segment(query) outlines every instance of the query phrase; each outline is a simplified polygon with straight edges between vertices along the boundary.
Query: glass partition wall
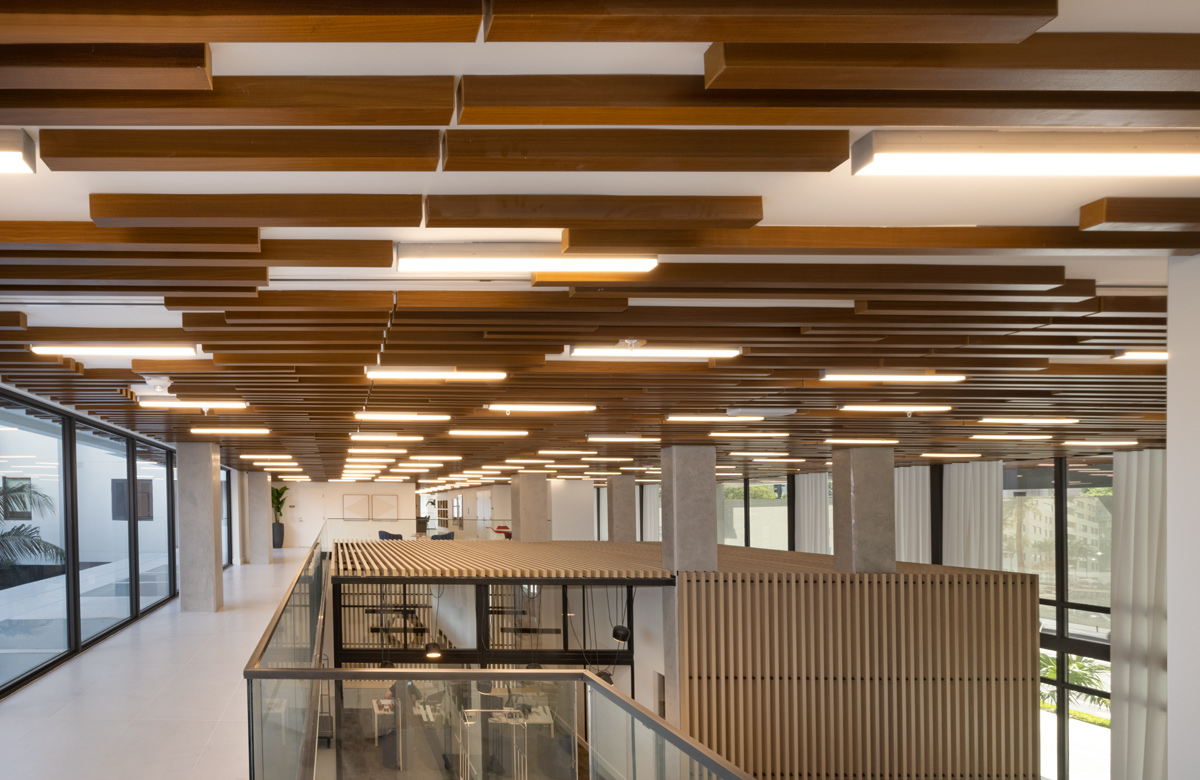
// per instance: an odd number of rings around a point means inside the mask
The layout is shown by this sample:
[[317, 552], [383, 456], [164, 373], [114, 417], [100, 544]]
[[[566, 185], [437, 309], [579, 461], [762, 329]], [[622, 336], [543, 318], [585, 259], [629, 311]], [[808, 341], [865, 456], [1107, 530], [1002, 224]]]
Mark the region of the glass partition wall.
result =
[[0, 392], [0, 696], [97, 641], [175, 594], [175, 574], [167, 553], [172, 542], [173, 486], [169, 478], [173, 452], [60, 410]]

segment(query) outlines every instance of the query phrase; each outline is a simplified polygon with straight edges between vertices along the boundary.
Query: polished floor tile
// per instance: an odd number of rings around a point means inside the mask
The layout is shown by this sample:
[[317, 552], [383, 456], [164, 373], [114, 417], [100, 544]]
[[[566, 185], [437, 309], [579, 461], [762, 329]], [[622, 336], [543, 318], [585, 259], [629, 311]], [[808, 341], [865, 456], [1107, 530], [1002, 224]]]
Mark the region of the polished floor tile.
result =
[[160, 780], [166, 778], [237, 780], [248, 778], [246, 686], [242, 670], [307, 551], [289, 548], [276, 553], [276, 565], [234, 566], [224, 573], [225, 608], [219, 613], [180, 613], [177, 599], [0, 702], [0, 775], [6, 780]]

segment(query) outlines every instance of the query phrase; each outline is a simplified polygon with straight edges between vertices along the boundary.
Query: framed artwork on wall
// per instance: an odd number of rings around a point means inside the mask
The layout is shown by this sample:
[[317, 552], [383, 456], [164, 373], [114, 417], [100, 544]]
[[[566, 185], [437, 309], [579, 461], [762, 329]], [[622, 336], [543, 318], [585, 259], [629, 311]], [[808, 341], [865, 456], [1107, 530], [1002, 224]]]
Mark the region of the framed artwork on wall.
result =
[[347, 494], [343, 496], [343, 518], [350, 520], [370, 520], [371, 504], [369, 495], [361, 494]]
[[372, 520], [398, 520], [398, 497], [394, 495], [380, 495], [371, 495], [371, 504], [370, 511]]

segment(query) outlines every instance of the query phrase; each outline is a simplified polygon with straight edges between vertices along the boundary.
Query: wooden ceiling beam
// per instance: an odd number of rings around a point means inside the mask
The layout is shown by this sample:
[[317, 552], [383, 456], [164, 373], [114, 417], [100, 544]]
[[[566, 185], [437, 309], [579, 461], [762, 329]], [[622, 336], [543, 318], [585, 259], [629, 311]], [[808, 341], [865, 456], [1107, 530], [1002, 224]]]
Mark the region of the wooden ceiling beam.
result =
[[281, 129], [181, 130], [46, 129], [39, 134], [40, 157], [52, 171], [435, 171], [440, 158], [440, 135], [438, 130]]
[[258, 252], [164, 252], [130, 251], [93, 252], [83, 251], [38, 251], [20, 250], [0, 251], [0, 265], [31, 263], [77, 265], [169, 266], [181, 264], [208, 267], [330, 267], [353, 268], [390, 268], [394, 262], [394, 243], [387, 240], [264, 239], [260, 241]]
[[[534, 272], [531, 278], [533, 287], [558, 287], [583, 285], [618, 290], [624, 287], [641, 288], [657, 286], [679, 288], [691, 287], [739, 289], [761, 287], [784, 290], [793, 287], [815, 290], [850, 288], [862, 290], [883, 290], [1028, 291], [1051, 291], [1065, 284], [1065, 269], [1060, 266], [1021, 266], [1019, 274], [1010, 265], [970, 266], [915, 264], [756, 263], [673, 263], [661, 263], [645, 273]], [[842, 243], [848, 245], [858, 230], [870, 241], [870, 231], [891, 229], [853, 228], [795, 228], [786, 234], [774, 233], [779, 241], [787, 237], [795, 245], [811, 234], [816, 241], [824, 230], [827, 240], [842, 235]], [[710, 233], [706, 230], [686, 232]]]
[[503, 310], [517, 310], [531, 312], [545, 311], [550, 312], [570, 311], [581, 312], [621, 312], [628, 308], [627, 301], [618, 298], [608, 299], [577, 299], [564, 292], [534, 291], [530, 292], [512, 291], [400, 291], [396, 293], [396, 308], [405, 312], [418, 311], [445, 311], [449, 312]]
[[21, 311], [0, 311], [0, 331], [22, 331], [27, 329], [27, 315]]
[[829, 172], [849, 158], [849, 132], [841, 130], [686, 130], [664, 129], [450, 129], [445, 132], [445, 158], [442, 169], [449, 171], [725, 171]]
[[[226, 311], [223, 316], [227, 328], [236, 329], [244, 329], [248, 327], [294, 328], [299, 327], [310, 329], [315, 325], [321, 328], [356, 328], [364, 326], [387, 326], [390, 311], [381, 308], [362, 311], [344, 311], [316, 309], [295, 311], [286, 309], [254, 311], [246, 310]], [[184, 326], [189, 328], [189, 323], [200, 322], [189, 318], [197, 315], [184, 314]], [[206, 323], [203, 327], [216, 327]]]
[[595, 195], [428, 195], [426, 199], [426, 227], [438, 228], [491, 227], [531, 228], [546, 227], [618, 227], [656, 229], [699, 226], [730, 228], [746, 228], [758, 223], [763, 218], [762, 199], [758, 196], [617, 196]]
[[116, 227], [420, 227], [422, 216], [422, 195], [294, 193], [250, 194], [153, 194], [91, 193], [90, 197], [90, 215], [95, 225]]
[[762, 0], [749, 6], [730, 5], [719, 0], [628, 0], [619, 4], [598, 0], [564, 0], [548, 5], [538, 0], [492, 0], [485, 23], [485, 41], [785, 41], [820, 43], [843, 41], [864, 43], [973, 42], [1017, 43], [1057, 17], [1057, 3], [1052, 0], [985, 0], [951, 3], [922, 0], [900, 4], [837, 2], [833, 0]]
[[773, 226], [758, 226], [742, 230], [663, 230], [659, 231], [568, 229], [563, 232], [564, 253], [715, 254], [952, 255], [1030, 254], [1035, 255], [1125, 255], [1132, 250], [1167, 252], [1177, 250], [1200, 251], [1200, 232], [1176, 233], [1154, 232], [1084, 232], [1071, 227], [1044, 226], [942, 227]]
[[203, 301], [195, 308], [191, 308], [192, 303], [185, 298], [167, 298], [163, 304], [168, 310], [189, 311], [270, 311], [279, 309], [317, 311], [328, 308], [337, 309], [356, 308], [364, 310], [389, 311], [393, 306], [393, 293], [377, 291], [307, 291], [261, 291], [255, 301], [230, 300], [227, 304], [221, 301]]
[[714, 43], [705, 53], [705, 84], [708, 89], [791, 90], [871, 90], [1192, 91], [1200, 91], [1200, 62], [1195, 55], [1200, 35], [1129, 33], [1037, 33], [1020, 42], [999, 44], [869, 45], [827, 43], [822, 45], [765, 43]]
[[258, 287], [180, 285], [168, 282], [159, 282], [149, 285], [144, 285], [113, 282], [101, 286], [91, 281], [80, 284], [65, 284], [61, 282], [50, 284], [6, 283], [0, 283], [0, 293], [7, 295], [47, 296], [114, 297], [141, 296], [155, 298], [185, 295], [194, 300], [205, 299], [233, 300], [238, 299], [254, 299], [258, 293]]
[[28, 44], [0, 45], [0, 90], [212, 90], [211, 53], [207, 43], [151, 43], [147, 44]]
[[861, 300], [856, 301], [854, 312], [859, 315], [902, 315], [906, 316], [919, 315], [937, 317], [949, 315], [992, 316], [1049, 316], [1066, 314], [1084, 316], [1096, 313], [1101, 309], [1099, 299], [1093, 298], [1079, 303], [998, 303], [985, 304], [969, 302], [944, 302], [936, 299], [929, 302]]
[[126, 250], [190, 252], [258, 252], [259, 238], [257, 228], [224, 228], [202, 229], [168, 228], [121, 228], [99, 227], [89, 222], [45, 221], [0, 221], [0, 250], [15, 251], [63, 250], [88, 251], [115, 251]]
[[0, 285], [52, 285], [56, 283], [154, 287], [200, 286], [205, 287], [242, 287], [267, 284], [269, 280], [267, 268], [240, 268], [236, 267], [214, 268], [181, 266], [167, 267], [118, 266], [13, 265], [0, 265]]
[[1087, 204], [1080, 208], [1079, 229], [1087, 231], [1172, 231], [1183, 232], [1200, 231], [1200, 198], [1116, 198], [1108, 197]]
[[455, 107], [453, 76], [214, 76], [211, 90], [176, 91], [152, 90], [59, 90], [11, 89], [0, 91], [0, 123], [43, 126], [305, 126], [448, 126]]
[[266, 0], [211, 0], [200, 5], [189, 0], [156, 0], [151, 3], [137, 3], [126, 0], [90, 0], [84, 7], [72, 0], [8, 0], [0, 11], [0, 43], [120, 43], [217, 41], [228, 42], [471, 42], [476, 39], [482, 19], [482, 7], [473, 0], [408, 0], [402, 4], [380, 0], [340, 0], [335, 4], [306, 0], [283, 3]]

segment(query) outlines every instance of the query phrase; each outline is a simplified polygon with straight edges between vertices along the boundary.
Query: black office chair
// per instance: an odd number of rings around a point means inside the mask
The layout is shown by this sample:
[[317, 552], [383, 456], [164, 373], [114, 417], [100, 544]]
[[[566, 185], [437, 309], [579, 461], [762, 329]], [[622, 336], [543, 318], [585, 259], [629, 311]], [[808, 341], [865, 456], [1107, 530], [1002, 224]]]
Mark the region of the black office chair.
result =
[[394, 534], [381, 530], [377, 532], [380, 540], [402, 540], [403, 538], [402, 534]]
[[436, 534], [429, 536], [430, 540], [454, 540], [455, 532], [451, 531], [444, 534]]

